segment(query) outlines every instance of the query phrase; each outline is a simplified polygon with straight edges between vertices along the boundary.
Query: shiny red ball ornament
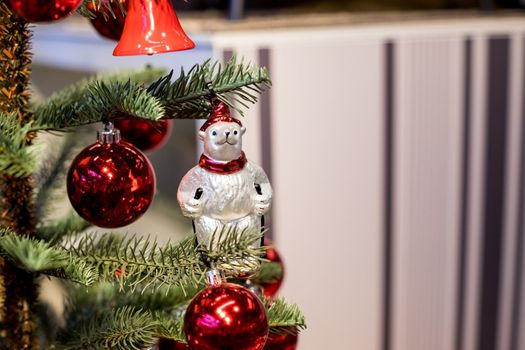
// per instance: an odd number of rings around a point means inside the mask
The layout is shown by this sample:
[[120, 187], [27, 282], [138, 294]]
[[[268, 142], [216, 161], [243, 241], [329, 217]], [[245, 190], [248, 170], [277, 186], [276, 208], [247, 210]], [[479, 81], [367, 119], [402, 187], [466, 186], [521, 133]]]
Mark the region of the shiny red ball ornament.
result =
[[195, 296], [186, 311], [184, 322], [184, 329], [188, 346], [194, 350], [263, 350], [268, 334], [268, 326], [265, 308], [257, 296], [247, 289], [238, 285], [229, 283], [208, 287]]
[[83, 0], [10, 0], [11, 10], [29, 22], [46, 22], [59, 20], [71, 14], [80, 4]]
[[95, 8], [92, 2], [89, 2], [87, 6], [91, 12], [96, 16], [90, 19], [92, 25], [100, 35], [106, 38], [117, 41], [121, 38], [124, 27], [125, 19], [122, 9], [126, 10], [128, 5], [128, 0], [122, 0], [120, 5], [118, 1], [112, 1], [110, 5], [113, 15], [108, 9], [106, 4], [107, 0], [103, 0], [103, 2], [99, 8]]
[[135, 221], [143, 215], [151, 204], [155, 190], [155, 177], [153, 169], [149, 161], [143, 153], [132, 145], [120, 140], [119, 130], [101, 130], [99, 133], [98, 142], [82, 150], [73, 161], [67, 176], [67, 190], [70, 201], [77, 213], [87, 221], [97, 226], [105, 228], [115, 228], [125, 226]]
[[263, 293], [266, 298], [271, 298], [275, 297], [282, 284], [284, 277], [284, 265], [280, 256], [275, 248], [270, 241], [266, 240], [265, 241], [264, 245], [270, 247], [266, 252], [266, 258], [271, 262], [278, 263], [281, 265], [282, 271], [280, 278], [270, 283], [262, 283], [261, 286], [263, 290]]
[[143, 151], [152, 150], [160, 147], [168, 140], [171, 133], [172, 125], [172, 120], [151, 121], [138, 118], [131, 118], [127, 119], [118, 119], [114, 122], [116, 127], [120, 130], [123, 140], [132, 144]]
[[298, 340], [298, 333], [284, 333], [280, 334], [274, 333], [270, 333], [268, 337], [267, 341], [264, 347], [264, 350], [295, 350], [297, 346]]

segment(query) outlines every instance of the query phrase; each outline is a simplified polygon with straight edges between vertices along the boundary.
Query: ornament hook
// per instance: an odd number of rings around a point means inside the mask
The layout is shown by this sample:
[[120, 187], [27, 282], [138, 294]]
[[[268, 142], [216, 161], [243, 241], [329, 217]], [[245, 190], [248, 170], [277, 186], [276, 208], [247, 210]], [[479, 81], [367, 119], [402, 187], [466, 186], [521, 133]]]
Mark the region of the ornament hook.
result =
[[212, 286], [218, 286], [222, 284], [222, 283], [225, 279], [224, 273], [221, 271], [214, 268], [213, 268], [207, 272], [207, 280], [209, 285]]
[[205, 86], [208, 92], [208, 97], [212, 106], [212, 109], [219, 101], [218, 95], [217, 93], [213, 87], [213, 83], [211, 79], [209, 78], [205, 78]]
[[113, 123], [108, 119], [103, 119], [102, 122], [104, 124], [104, 128], [97, 131], [97, 139], [99, 143], [106, 144], [118, 143], [121, 139], [120, 131], [114, 127]]

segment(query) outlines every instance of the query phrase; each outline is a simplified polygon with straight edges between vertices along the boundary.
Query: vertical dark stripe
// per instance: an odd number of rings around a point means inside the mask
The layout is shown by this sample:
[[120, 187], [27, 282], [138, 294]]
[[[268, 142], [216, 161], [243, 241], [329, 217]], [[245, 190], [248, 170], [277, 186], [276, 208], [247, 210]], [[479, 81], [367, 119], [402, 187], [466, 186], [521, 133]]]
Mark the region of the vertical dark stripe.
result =
[[385, 82], [384, 99], [385, 106], [384, 115], [385, 117], [384, 126], [384, 211], [383, 268], [383, 313], [382, 336], [382, 350], [389, 350], [391, 346], [392, 294], [393, 254], [393, 201], [394, 191], [393, 187], [394, 181], [394, 80], [395, 76], [394, 71], [395, 47], [393, 42], [389, 41], [385, 43], [384, 54], [384, 62]]
[[470, 161], [470, 136], [471, 114], [471, 95], [472, 61], [472, 40], [468, 37], [464, 42], [464, 61], [463, 104], [463, 124], [462, 177], [461, 210], [459, 240], [459, 264], [457, 298], [456, 319], [455, 350], [463, 350], [464, 315], [465, 301], [465, 284], [467, 273], [466, 261], [468, 241], [469, 183], [470, 171], [469, 165]]
[[479, 3], [481, 10], [486, 11], [491, 11], [495, 8], [494, 7], [492, 0], [480, 0]]
[[514, 277], [514, 288], [511, 331], [510, 350], [518, 350], [521, 309], [522, 302], [523, 264], [525, 263], [523, 250], [524, 238], [525, 219], [524, 215], [525, 209], [525, 45], [524, 46], [522, 65], [523, 69], [522, 76], [522, 117], [521, 144], [520, 167], [517, 221], [517, 230], [516, 234], [517, 240], [515, 249], [516, 249]]
[[223, 62], [225, 63], [229, 61], [233, 56], [233, 50], [229, 49], [224, 49], [223, 52]]
[[482, 266], [482, 277], [480, 315], [478, 346], [478, 350], [494, 350], [496, 346], [497, 323], [499, 311], [501, 252], [503, 237], [504, 188], [505, 176], [506, 134], [508, 114], [507, 109], [509, 65], [509, 37], [490, 37], [488, 44], [488, 74], [486, 139], [484, 216]]
[[228, 15], [230, 20], [239, 20], [243, 18], [244, 17], [244, 13], [245, 7], [244, 0], [229, 0], [228, 11]]
[[[273, 177], [272, 158], [272, 151], [271, 147], [272, 143], [271, 122], [271, 95], [270, 90], [266, 90], [260, 97], [261, 130], [262, 154], [262, 165], [271, 182]], [[259, 65], [267, 68], [269, 74], [271, 77], [271, 50], [268, 48], [261, 48], [258, 53]], [[270, 220], [270, 224], [266, 226], [268, 230], [266, 234], [268, 238], [273, 239], [274, 235], [273, 229]], [[273, 222], [275, 219], [275, 211], [272, 210], [270, 214]]]

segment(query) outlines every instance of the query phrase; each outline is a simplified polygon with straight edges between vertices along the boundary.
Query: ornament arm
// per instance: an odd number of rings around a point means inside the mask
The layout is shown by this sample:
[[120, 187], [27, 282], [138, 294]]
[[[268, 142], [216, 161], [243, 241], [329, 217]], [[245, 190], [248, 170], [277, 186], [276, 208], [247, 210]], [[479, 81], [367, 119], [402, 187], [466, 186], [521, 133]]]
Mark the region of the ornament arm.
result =
[[177, 193], [177, 199], [181, 208], [183, 215], [192, 218], [196, 218], [201, 216], [203, 208], [201, 199], [203, 194], [202, 184], [200, 180], [201, 177], [198, 174], [195, 168], [193, 168], [187, 173], [181, 181]]
[[263, 169], [258, 165], [250, 161], [249, 163], [253, 170], [254, 178], [254, 182], [260, 185], [262, 194], [265, 195], [269, 196], [271, 198], [273, 193], [271, 185], [267, 175]]
[[252, 170], [253, 175], [256, 194], [254, 198], [254, 213], [258, 215], [263, 215], [268, 212], [270, 207], [273, 193], [271, 185], [267, 176], [263, 169], [259, 166], [251, 162], [250, 161], [250, 166]]

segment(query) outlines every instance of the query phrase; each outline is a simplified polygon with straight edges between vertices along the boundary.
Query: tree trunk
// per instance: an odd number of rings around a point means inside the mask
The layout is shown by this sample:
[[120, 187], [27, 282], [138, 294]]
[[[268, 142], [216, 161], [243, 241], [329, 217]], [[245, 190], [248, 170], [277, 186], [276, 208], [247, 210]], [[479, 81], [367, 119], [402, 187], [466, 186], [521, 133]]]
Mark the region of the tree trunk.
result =
[[[29, 107], [29, 88], [31, 56], [29, 48], [30, 31], [26, 22], [13, 14], [2, 0], [0, 8], [0, 112], [4, 114], [14, 113], [21, 124], [29, 122], [32, 117]], [[38, 340], [35, 334], [34, 319], [34, 310], [38, 292], [35, 276], [14, 266], [10, 261], [0, 258], [0, 320], [3, 328], [0, 336], [4, 337], [8, 349], [38, 349]], [[1, 203], [0, 226], [8, 227], [19, 235], [31, 236], [35, 234], [36, 222], [33, 198], [33, 184], [31, 178], [22, 178], [4, 175], [0, 175], [0, 185]], [[29, 146], [33, 135], [28, 135], [27, 142]]]

